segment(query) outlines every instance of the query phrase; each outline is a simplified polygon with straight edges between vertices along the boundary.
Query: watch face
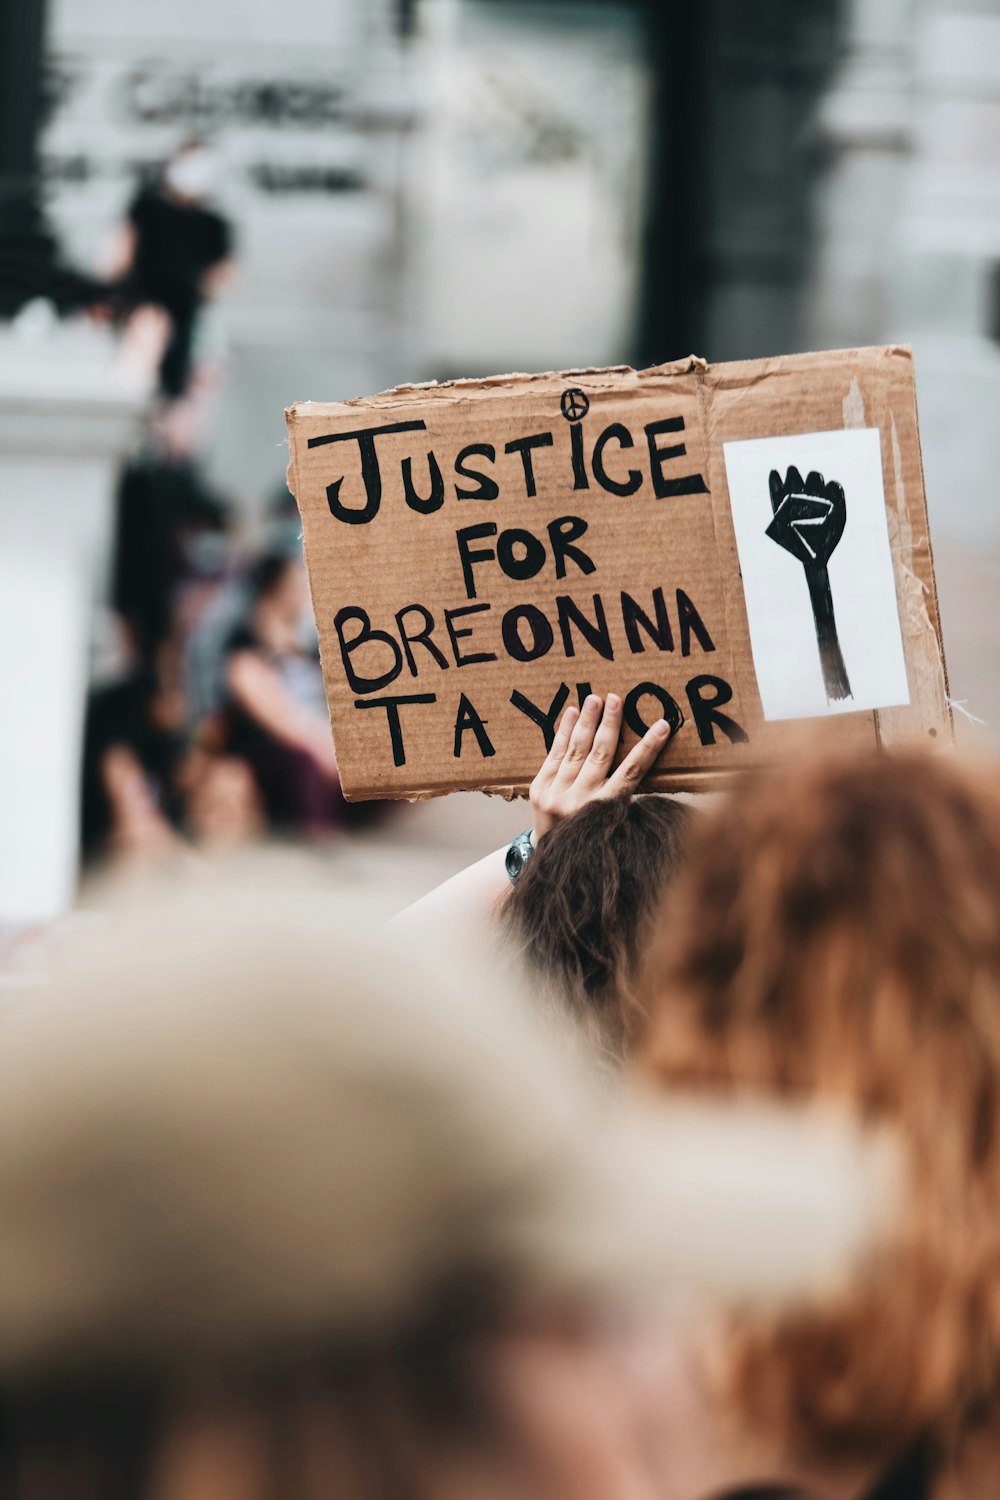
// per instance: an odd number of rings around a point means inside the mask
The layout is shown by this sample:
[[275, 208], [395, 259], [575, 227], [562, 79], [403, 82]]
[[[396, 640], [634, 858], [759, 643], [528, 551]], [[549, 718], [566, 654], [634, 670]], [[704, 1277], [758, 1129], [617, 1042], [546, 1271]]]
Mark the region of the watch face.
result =
[[515, 842], [509, 847], [505, 859], [505, 866], [507, 874], [512, 881], [517, 879], [526, 864], [526, 855], [524, 849], [519, 843]]

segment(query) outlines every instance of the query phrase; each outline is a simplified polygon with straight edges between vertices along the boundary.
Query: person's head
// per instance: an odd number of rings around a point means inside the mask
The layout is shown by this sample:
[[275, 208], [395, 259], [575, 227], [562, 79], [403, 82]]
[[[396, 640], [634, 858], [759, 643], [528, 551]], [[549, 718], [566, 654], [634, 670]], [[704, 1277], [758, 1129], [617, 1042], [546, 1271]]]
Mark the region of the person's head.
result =
[[693, 813], [688, 804], [666, 796], [650, 795], [594, 800], [547, 832], [503, 905], [501, 922], [508, 947], [525, 961], [530, 972], [613, 1054], [618, 1055], [638, 1035], [643, 1019], [635, 988], [649, 931], [682, 860]]
[[652, 1016], [641, 1062], [663, 1085], [718, 1092], [843, 1101], [860, 1116], [898, 1129], [910, 1176], [907, 1210], [890, 1245], [842, 1300], [764, 1324], [756, 1319], [733, 1331], [727, 1364], [731, 1395], [742, 1414], [804, 1453], [884, 1455], [923, 1432], [966, 1422], [997, 1397], [1000, 1368], [1000, 789], [996, 776], [914, 754], [825, 760], [748, 776], [695, 832], [682, 878], [672, 894], [643, 987]]
[[613, 1145], [607, 1110], [593, 1103], [529, 1010], [440, 964], [381, 950], [375, 937], [301, 892], [297, 903], [269, 893], [222, 905], [203, 894], [136, 923], [115, 923], [51, 990], [5, 1008], [0, 1051], [0, 1481], [24, 1500], [157, 1495], [157, 1500], [255, 1500], [266, 1493], [375, 1499], [406, 1494], [597, 1500], [647, 1495], [634, 1430], [643, 1412], [641, 1393], [612, 1331], [648, 1258], [644, 1192], [632, 1192], [633, 1155]]
[[265, 553], [256, 563], [250, 575], [250, 593], [254, 609], [264, 606], [290, 625], [295, 625], [309, 613], [310, 605], [308, 582], [305, 566], [300, 551], [277, 550]]
[[164, 185], [171, 196], [183, 203], [198, 204], [210, 198], [218, 185], [219, 165], [215, 153], [207, 141], [197, 137], [193, 137], [181, 143], [164, 165], [162, 176]]

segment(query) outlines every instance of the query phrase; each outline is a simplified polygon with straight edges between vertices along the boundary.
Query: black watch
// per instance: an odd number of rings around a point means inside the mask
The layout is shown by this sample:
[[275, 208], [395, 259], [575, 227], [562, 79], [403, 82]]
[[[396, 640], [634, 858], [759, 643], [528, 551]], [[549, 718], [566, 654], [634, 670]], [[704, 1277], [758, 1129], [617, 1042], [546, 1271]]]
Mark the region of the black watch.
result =
[[533, 851], [532, 836], [533, 830], [529, 828], [517, 836], [510, 845], [505, 856], [505, 869], [510, 880], [513, 884], [519, 879]]

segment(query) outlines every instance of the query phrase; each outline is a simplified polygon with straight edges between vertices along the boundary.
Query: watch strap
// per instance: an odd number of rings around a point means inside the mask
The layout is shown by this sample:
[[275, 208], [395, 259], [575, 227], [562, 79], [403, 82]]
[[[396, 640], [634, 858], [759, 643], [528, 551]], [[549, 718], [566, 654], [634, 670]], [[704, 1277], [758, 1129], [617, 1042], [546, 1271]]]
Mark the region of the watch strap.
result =
[[521, 833], [511, 842], [505, 857], [505, 869], [511, 883], [516, 883], [522, 873], [534, 849], [532, 838], [533, 829], [529, 828]]

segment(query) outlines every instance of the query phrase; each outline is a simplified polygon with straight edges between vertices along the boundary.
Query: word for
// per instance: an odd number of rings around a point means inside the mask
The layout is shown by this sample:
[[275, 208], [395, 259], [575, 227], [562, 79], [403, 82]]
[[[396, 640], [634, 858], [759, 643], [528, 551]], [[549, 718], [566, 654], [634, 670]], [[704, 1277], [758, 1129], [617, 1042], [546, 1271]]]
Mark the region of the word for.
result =
[[[687, 681], [684, 692], [701, 745], [715, 745], [717, 730], [733, 743], [747, 743], [748, 737], [743, 728], [721, 709], [733, 698], [732, 688], [723, 678], [701, 673]], [[640, 737], [659, 717], [667, 720], [674, 736], [685, 723], [685, 716], [673, 695], [655, 681], [642, 681], [631, 689], [623, 699], [623, 724]], [[384, 710], [394, 766], [406, 765], [406, 748], [401, 711], [438, 703], [434, 692], [386, 696], [355, 701], [356, 710]], [[483, 760], [497, 753], [488, 729], [489, 720], [483, 717], [465, 692], [459, 696], [454, 722], [453, 757], [461, 760], [467, 740], [471, 734]], [[563, 681], [548, 706], [539, 706], [518, 690], [513, 690], [509, 701], [511, 706], [540, 728], [546, 753], [552, 744], [557, 720], [570, 694], [570, 687]], [[589, 682], [576, 684], [580, 705], [591, 691]], [[642, 711], [646, 699], [653, 700], [653, 713]]]
[[[537, 495], [535, 457], [539, 450], [561, 447], [574, 492], [590, 490], [592, 478], [604, 492], [619, 497], [633, 496], [645, 483], [647, 472], [656, 499], [709, 492], [701, 473], [675, 472], [675, 465], [687, 455], [684, 441], [664, 442], [664, 437], [684, 432], [684, 417], [672, 416], [645, 424], [638, 440], [623, 422], [612, 422], [591, 438], [585, 434], [583, 420], [574, 420], [563, 427], [559, 446], [551, 429], [532, 433], [506, 441], [501, 450], [507, 461], [499, 458], [496, 445], [488, 440], [469, 442], [445, 462], [452, 476], [447, 485], [458, 501], [494, 501], [502, 495], [499, 478], [529, 499]], [[384, 476], [378, 441], [386, 436], [426, 431], [426, 423], [419, 418], [308, 438], [308, 448], [356, 442], [364, 497], [344, 495], [345, 474], [325, 486], [330, 514], [347, 525], [367, 525], [378, 515], [382, 500]], [[420, 455], [421, 485], [415, 479], [416, 458], [411, 454], [397, 461], [404, 505], [420, 515], [440, 511], [446, 497], [445, 473], [439, 455], [432, 449]]]
[[[394, 613], [395, 630], [374, 627], [367, 611], [358, 605], [343, 606], [333, 620], [346, 677], [352, 692], [363, 696], [391, 685], [407, 667], [412, 678], [432, 662], [437, 669], [461, 668], [498, 660], [497, 651], [472, 649], [464, 643], [475, 633], [471, 625], [457, 622], [493, 614], [493, 604], [484, 601], [441, 610], [443, 628], [427, 606], [412, 602]], [[575, 658], [578, 640], [609, 662], [615, 659], [615, 647], [604, 601], [600, 593], [591, 596], [589, 616], [578, 599], [568, 594], [556, 596], [550, 614], [531, 602], [511, 606], [500, 617], [500, 644], [506, 656], [519, 663], [537, 662], [555, 647], [557, 630], [562, 651], [567, 658]], [[618, 607], [628, 655], [644, 654], [648, 642], [660, 652], [674, 652], [675, 636], [662, 587], [651, 591], [651, 607], [648, 611], [624, 590], [620, 592]], [[693, 638], [704, 653], [715, 652], [715, 645], [698, 611], [684, 589], [675, 590], [675, 609], [681, 657], [689, 657]], [[419, 664], [414, 648], [422, 651]]]

